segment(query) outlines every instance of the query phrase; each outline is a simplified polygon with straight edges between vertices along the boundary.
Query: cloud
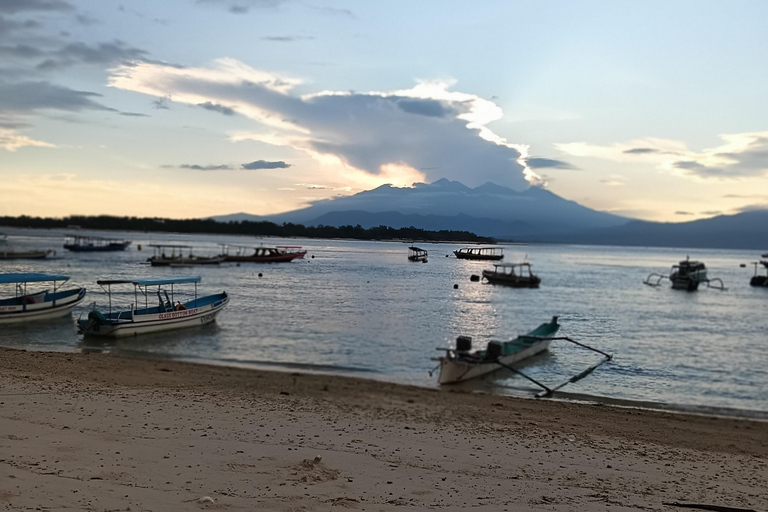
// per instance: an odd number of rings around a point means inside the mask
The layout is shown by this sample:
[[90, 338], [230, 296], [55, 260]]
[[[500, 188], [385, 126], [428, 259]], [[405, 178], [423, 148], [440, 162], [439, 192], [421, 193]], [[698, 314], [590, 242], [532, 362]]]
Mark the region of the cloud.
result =
[[685, 211], [675, 211], [674, 214], [676, 215], [685, 216], [689, 216], [694, 215], [694, 213]]
[[249, 12], [251, 8], [264, 9], [275, 8], [281, 5], [286, 0], [197, 0], [196, 4], [206, 4], [219, 7], [224, 7], [230, 12], [236, 14], [244, 14]]
[[34, 20], [30, 20], [18, 21], [0, 16], [0, 38], [3, 38], [13, 32], [22, 31], [37, 28], [41, 26], [41, 24]]
[[578, 168], [567, 162], [553, 159], [541, 158], [527, 158], [526, 161], [528, 165], [531, 169], [550, 168], [563, 169], [576, 170]]
[[304, 40], [314, 40], [316, 37], [308, 36], [267, 36], [259, 38], [262, 40], [276, 42], [292, 42]]
[[12, 57], [24, 59], [38, 58], [46, 54], [44, 51], [25, 44], [18, 44], [14, 46], [0, 46], [0, 55], [6, 55]]
[[182, 169], [199, 170], [203, 171], [226, 170], [232, 170], [232, 167], [229, 165], [223, 164], [225, 165], [208, 165], [186, 164], [182, 164], [178, 167]]
[[324, 15], [333, 16], [339, 16], [346, 17], [354, 19], [355, 16], [352, 10], [341, 8], [337, 8], [325, 6], [310, 6], [309, 7], [315, 10]]
[[120, 112], [120, 115], [130, 117], [152, 117], [146, 114], [130, 112]]
[[0, 12], [12, 14], [25, 11], [69, 11], [74, 9], [69, 3], [62, 0], [2, 0], [0, 3]]
[[60, 49], [50, 53], [50, 57], [38, 65], [37, 69], [46, 70], [72, 66], [78, 64], [101, 65], [107, 65], [123, 61], [143, 60], [148, 52], [137, 48], [126, 46], [121, 40], [107, 43], [99, 43], [93, 46], [79, 42], [66, 45]]
[[282, 161], [276, 161], [272, 162], [261, 160], [252, 162], [248, 163], [242, 165], [242, 169], [248, 170], [269, 169], [279, 169], [288, 168], [292, 166]]
[[229, 116], [237, 114], [234, 109], [221, 105], [212, 103], [211, 101], [203, 103], [196, 105], [204, 109], [221, 113]]
[[79, 91], [45, 82], [26, 82], [7, 84], [0, 82], [0, 111], [14, 113], [26, 113], [46, 109], [52, 109], [68, 111], [96, 110], [111, 111], [116, 110], [97, 103], [93, 98], [102, 96], [94, 92]]
[[734, 210], [738, 213], [743, 213], [753, 211], [768, 210], [768, 202], [764, 203], [761, 203], [748, 205], [737, 208]]
[[422, 81], [410, 89], [387, 92], [344, 92], [326, 91], [300, 96], [292, 94], [292, 89], [303, 81], [257, 70], [233, 59], [220, 59], [215, 68], [176, 69], [166, 65], [144, 62], [119, 66], [112, 70], [109, 86], [161, 97], [170, 97], [175, 102], [197, 105], [208, 102], [226, 106], [259, 123], [260, 132], [233, 135], [233, 140], [249, 139], [290, 147], [308, 154], [324, 165], [335, 165], [339, 174], [361, 175], [382, 179], [388, 166], [388, 176], [397, 180], [398, 176], [432, 181], [444, 177], [477, 186], [489, 181], [521, 190], [540, 179], [526, 164], [527, 147], [510, 143], [490, 130], [486, 124], [504, 117], [499, 105], [474, 95], [450, 90], [454, 83]]
[[628, 154], [644, 154], [657, 153], [661, 152], [657, 149], [651, 148], [631, 148], [633, 149], [628, 149], [623, 151], [623, 153]]
[[7, 128], [0, 127], [0, 147], [2, 147], [9, 151], [14, 151], [25, 146], [50, 147], [55, 147], [55, 145], [44, 142], [31, 139], [26, 136], [18, 134], [15, 130]]

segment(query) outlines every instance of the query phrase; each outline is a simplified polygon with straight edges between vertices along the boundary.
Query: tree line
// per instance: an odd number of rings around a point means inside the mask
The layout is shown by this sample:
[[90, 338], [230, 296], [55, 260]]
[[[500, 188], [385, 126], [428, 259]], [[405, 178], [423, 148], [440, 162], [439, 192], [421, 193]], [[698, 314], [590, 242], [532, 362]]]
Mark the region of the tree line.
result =
[[359, 225], [349, 225], [337, 227], [320, 225], [312, 226], [290, 223], [277, 224], [269, 221], [237, 221], [221, 222], [210, 219], [176, 219], [103, 216], [70, 216], [62, 218], [45, 218], [22, 215], [17, 217], [4, 216], [0, 217], [0, 225], [10, 227], [47, 229], [60, 228], [102, 230], [157, 232], [172, 232], [194, 234], [224, 234], [279, 237], [318, 238], [342, 238], [364, 240], [382, 240], [391, 239], [433, 241], [457, 241], [483, 243], [494, 243], [495, 239], [479, 236], [471, 232], [449, 230], [431, 231], [413, 227], [395, 229], [384, 225], [365, 229]]

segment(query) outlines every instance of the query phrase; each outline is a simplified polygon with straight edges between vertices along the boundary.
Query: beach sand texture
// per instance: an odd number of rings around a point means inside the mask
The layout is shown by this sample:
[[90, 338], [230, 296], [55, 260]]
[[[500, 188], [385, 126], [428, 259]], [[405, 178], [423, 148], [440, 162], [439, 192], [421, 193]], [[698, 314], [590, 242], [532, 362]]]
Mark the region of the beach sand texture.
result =
[[687, 510], [662, 504], [678, 501], [768, 511], [768, 426], [767, 422], [544, 400], [524, 399], [412, 387], [345, 377], [250, 370], [97, 354], [28, 352], [0, 348], [3, 371], [0, 375], [0, 510], [186, 511], [191, 510], [465, 510], [554, 511]]

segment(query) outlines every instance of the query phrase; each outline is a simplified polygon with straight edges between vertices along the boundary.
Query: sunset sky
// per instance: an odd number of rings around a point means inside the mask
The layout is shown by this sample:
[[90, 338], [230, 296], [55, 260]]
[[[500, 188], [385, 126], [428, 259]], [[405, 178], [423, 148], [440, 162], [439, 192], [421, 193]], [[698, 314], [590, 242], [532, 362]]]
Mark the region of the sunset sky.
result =
[[521, 190], [533, 184], [591, 208], [643, 219], [677, 222], [768, 206], [768, 70], [763, 61], [768, 42], [768, 2], [756, 1], [397, 1], [366, 2], [307, 0], [0, 0], [0, 215], [64, 216], [71, 214], [111, 214], [185, 218], [244, 212], [262, 215], [296, 209], [317, 200], [355, 193], [387, 183], [403, 186], [446, 178], [474, 187], [489, 181]]

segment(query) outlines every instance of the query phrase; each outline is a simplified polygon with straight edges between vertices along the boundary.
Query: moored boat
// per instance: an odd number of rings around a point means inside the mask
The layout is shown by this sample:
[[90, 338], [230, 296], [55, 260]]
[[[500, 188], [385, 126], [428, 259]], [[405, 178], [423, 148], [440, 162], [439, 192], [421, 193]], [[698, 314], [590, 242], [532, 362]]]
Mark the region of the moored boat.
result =
[[[0, 324], [40, 320], [64, 316], [71, 313], [72, 309], [84, 299], [87, 290], [83, 287], [61, 291], [59, 287], [69, 280], [69, 276], [37, 273], [8, 273], [0, 275], [0, 284], [15, 284], [15, 296], [0, 300]], [[31, 292], [28, 288], [29, 283], [53, 283], [53, 291], [47, 290]]]
[[408, 248], [409, 253], [408, 254], [408, 260], [414, 262], [422, 262], [426, 263], [428, 260], [428, 251], [414, 246]]
[[[191, 247], [184, 245], [150, 244], [154, 252], [153, 256], [146, 260], [153, 266], [186, 267], [200, 265], [217, 265], [226, 260], [223, 256], [202, 257], [193, 254]], [[166, 254], [167, 250], [171, 254]]]
[[457, 259], [499, 261], [504, 258], [503, 248], [499, 247], [464, 247], [452, 252]]
[[521, 263], [506, 263], [494, 264], [494, 270], [483, 270], [482, 275], [489, 283], [506, 285], [507, 286], [521, 288], [538, 288], [541, 280], [538, 276], [533, 274], [531, 270], [531, 264], [526, 261]]
[[676, 289], [690, 291], [696, 291], [701, 283], [705, 283], [708, 288], [713, 288], [721, 290], [725, 290], [722, 280], [718, 278], [709, 279], [706, 267], [703, 262], [692, 260], [687, 256], [686, 259], [681, 261], [677, 264], [673, 265], [669, 276], [655, 273], [650, 274], [643, 283], [652, 286], [659, 286], [663, 280], [668, 279], [671, 283], [671, 288]]
[[[96, 336], [116, 338], [204, 325], [214, 322], [216, 317], [229, 302], [229, 297], [226, 292], [200, 297], [197, 293], [197, 285], [202, 279], [198, 276], [160, 279], [102, 280], [96, 281], [107, 294], [109, 302], [105, 312], [93, 307], [86, 317], [78, 320], [78, 327], [85, 336]], [[134, 285], [134, 301], [127, 310], [112, 310], [112, 285]], [[173, 286], [187, 283], [194, 283], [194, 298], [184, 302], [176, 301], [176, 290]], [[158, 306], [149, 306], [149, 295], [157, 296]]]
[[50, 250], [45, 250], [43, 251], [0, 251], [0, 260], [27, 259], [45, 259], [54, 251]]
[[[222, 244], [222, 252], [221, 256], [228, 262], [244, 262], [265, 263], [288, 262], [298, 258], [304, 258], [307, 251], [303, 250], [301, 246], [260, 246], [256, 247]], [[230, 248], [234, 249], [234, 254], [229, 253]]]
[[63, 247], [68, 250], [75, 252], [94, 252], [117, 251], [124, 251], [132, 242], [128, 240], [101, 237], [95, 236], [66, 235]]
[[[755, 270], [755, 275], [751, 278], [750, 283], [751, 286], [762, 287], [768, 287], [768, 253], [762, 254], [763, 259], [757, 262], [754, 262]], [[759, 275], [758, 270], [759, 266], [764, 267], [765, 275]]]

